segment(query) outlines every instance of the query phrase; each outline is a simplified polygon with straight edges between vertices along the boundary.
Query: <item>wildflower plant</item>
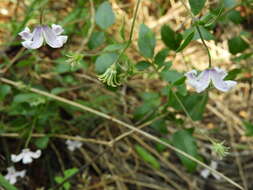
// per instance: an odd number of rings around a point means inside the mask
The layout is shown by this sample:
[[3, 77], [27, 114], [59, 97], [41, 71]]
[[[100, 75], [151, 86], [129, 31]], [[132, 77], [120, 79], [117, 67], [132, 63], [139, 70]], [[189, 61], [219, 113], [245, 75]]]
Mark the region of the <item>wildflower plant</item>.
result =
[[[227, 35], [230, 25], [243, 27], [252, 9], [250, 0], [241, 1], [229, 0], [209, 2], [205, 0], [179, 0], [166, 6], [158, 3], [152, 9], [146, 9], [140, 14], [141, 6], [153, 5], [153, 0], [147, 3], [140, 0], [133, 1], [134, 6], [117, 6], [121, 1], [110, 1], [77, 0], [75, 5], [68, 1], [64, 16], [54, 10], [63, 5], [43, 0], [34, 0], [27, 12], [31, 12], [25, 17], [23, 23], [8, 26], [13, 28], [13, 40], [3, 52], [3, 63], [0, 67], [1, 74], [0, 79], [1, 123], [0, 136], [7, 139], [18, 138], [20, 153], [8, 155], [10, 151], [0, 150], [0, 156], [10, 157], [12, 164], [24, 163], [27, 170], [37, 158], [36, 164], [49, 166], [51, 175], [45, 175], [46, 180], [53, 183], [45, 184], [45, 189], [72, 189], [71, 179], [86, 174], [90, 165], [97, 174], [103, 174], [111, 157], [105, 156], [106, 162], [101, 171], [100, 164], [94, 164], [107, 150], [116, 150], [111, 156], [115, 156], [118, 152], [116, 144], [127, 139], [127, 146], [137, 153], [133, 159], [141, 159], [140, 165], [147, 164], [159, 174], [170, 166], [164, 156], [170, 154], [170, 158], [177, 155], [178, 161], [187, 169], [181, 171], [194, 172], [199, 169], [199, 175], [205, 178], [211, 175], [216, 179], [221, 179], [239, 188], [240, 185], [216, 171], [218, 164], [212, 160], [210, 166], [203, 161], [211, 159], [200, 151], [204, 149], [198, 141], [204, 138], [197, 138], [202, 135], [200, 131], [205, 131], [205, 142], [212, 146], [211, 153], [216, 158], [225, 159], [229, 154], [229, 148], [224, 145], [226, 140], [219, 142], [213, 140], [215, 133], [211, 133], [205, 122], [210, 121], [218, 129], [225, 130], [216, 123], [217, 119], [209, 118], [206, 108], [213, 93], [227, 97], [240, 88], [240, 82], [251, 81], [252, 72], [245, 63], [251, 59], [253, 53], [250, 47], [251, 33], [243, 31], [239, 33], [234, 31]], [[167, 17], [170, 12], [167, 8], [178, 2], [184, 9], [184, 14], [180, 14], [180, 20], [173, 24]], [[215, 58], [210, 50], [217, 47], [222, 40], [226, 45], [226, 63]], [[11, 166], [5, 178], [12, 184], [18, 182], [17, 177], [23, 178], [26, 174], [25, 170], [17, 171]], [[205, 50], [206, 61], [202, 61], [196, 56], [193, 60], [188, 50], [196, 44]], [[146, 12], [154, 12], [157, 8], [159, 13], [149, 18], [155, 18], [155, 22], [146, 22], [146, 17], [140, 17]], [[83, 141], [69, 140], [81, 133]], [[13, 149], [15, 145], [7, 146], [0, 142], [5, 149]], [[88, 184], [78, 186], [73, 184], [73, 188], [86, 188]], [[130, 18], [120, 14], [125, 8]], [[239, 10], [250, 9], [241, 15]], [[126, 154], [131, 162], [132, 154]], [[73, 154], [68, 153], [84, 147]], [[182, 174], [176, 169], [176, 176]], [[12, 44], [17, 44], [17, 55], [16, 50]], [[43, 12], [48, 7], [48, 15]], [[147, 139], [156, 143], [146, 143]], [[146, 136], [145, 141], [139, 137]], [[74, 169], [65, 170], [69, 166]], [[252, 128], [249, 123], [247, 130]], [[94, 181], [100, 180], [99, 175]], [[9, 54], [8, 47], [13, 53]], [[213, 108], [209, 104], [209, 111]], [[177, 152], [172, 154], [169, 150]], [[212, 104], [218, 103], [211, 100]], [[223, 113], [218, 116], [223, 118]], [[120, 130], [113, 128], [118, 126]], [[124, 158], [120, 156], [116, 160]], [[40, 21], [37, 14], [39, 11]], [[45, 44], [49, 45], [41, 48]], [[61, 171], [64, 175], [60, 176]]]

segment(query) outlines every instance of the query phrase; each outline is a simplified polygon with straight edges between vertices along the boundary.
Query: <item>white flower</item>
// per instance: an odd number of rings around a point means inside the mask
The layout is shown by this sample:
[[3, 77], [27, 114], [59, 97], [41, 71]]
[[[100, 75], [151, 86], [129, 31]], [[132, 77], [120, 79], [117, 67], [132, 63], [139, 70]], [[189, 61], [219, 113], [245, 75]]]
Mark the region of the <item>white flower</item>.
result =
[[59, 35], [65, 30], [59, 25], [57, 25], [53, 24], [51, 29], [49, 26], [45, 25], [40, 25], [36, 27], [35, 28], [33, 32], [32, 33], [28, 27], [27, 27], [21, 32], [19, 34], [24, 41], [22, 43], [23, 46], [28, 49], [37, 49], [41, 47], [43, 43], [44, 39], [46, 43], [53, 48], [58, 48], [62, 47], [65, 42], [66, 44], [66, 42], [68, 38], [66, 35]]
[[236, 81], [228, 80], [225, 81], [224, 79], [227, 75], [227, 72], [224, 70], [216, 67], [212, 69], [207, 69], [202, 72], [197, 76], [197, 71], [195, 70], [190, 71], [185, 74], [185, 75], [187, 78], [187, 83], [194, 88], [195, 88], [198, 93], [202, 92], [203, 91], [208, 87], [211, 82], [214, 86], [214, 87], [223, 92], [225, 92], [229, 90], [237, 84], [237, 82]]
[[8, 167], [7, 170], [7, 174], [4, 176], [6, 180], [8, 180], [10, 184], [15, 184], [17, 182], [17, 178], [19, 177], [23, 178], [25, 176], [26, 170], [18, 171], [16, 171], [14, 167]]
[[[211, 170], [207, 169], [203, 169], [200, 173], [201, 176], [206, 179], [207, 178], [208, 178], [210, 174], [212, 174], [214, 177], [215, 178], [218, 180], [219, 180], [222, 178], [216, 174], [212, 172], [209, 171]], [[211, 161], [210, 167], [215, 170], [217, 169], [218, 165], [219, 164], [215, 161]]]
[[73, 140], [67, 140], [66, 142], [68, 150], [73, 151], [77, 148], [80, 148], [81, 147], [83, 143], [79, 141]]
[[41, 150], [37, 150], [36, 152], [29, 151], [31, 150], [27, 148], [25, 149], [23, 149], [21, 153], [17, 155], [12, 154], [11, 156], [11, 160], [14, 162], [18, 162], [22, 160], [23, 164], [27, 164], [32, 163], [33, 159], [36, 159], [40, 157], [41, 155]]

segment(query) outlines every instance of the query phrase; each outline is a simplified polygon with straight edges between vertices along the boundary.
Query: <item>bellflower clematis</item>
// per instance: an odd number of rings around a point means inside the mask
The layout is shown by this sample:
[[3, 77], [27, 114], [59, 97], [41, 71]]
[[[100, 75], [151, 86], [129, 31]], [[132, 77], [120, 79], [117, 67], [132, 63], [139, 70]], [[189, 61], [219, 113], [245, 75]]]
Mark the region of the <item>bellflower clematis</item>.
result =
[[208, 87], [211, 82], [214, 86], [214, 87], [223, 92], [226, 92], [236, 85], [238, 83], [235, 81], [229, 80], [225, 80], [223, 79], [227, 76], [227, 72], [224, 70], [216, 67], [214, 68], [205, 70], [198, 75], [196, 70], [193, 70], [186, 73], [185, 75], [187, 78], [187, 83], [191, 86], [196, 89], [197, 92], [199, 93], [203, 91]]
[[32, 33], [28, 27], [27, 27], [21, 32], [19, 34], [24, 41], [22, 43], [23, 46], [28, 49], [36, 49], [40, 48], [43, 44], [44, 39], [46, 43], [53, 48], [58, 48], [62, 47], [65, 42], [66, 42], [68, 37], [65, 35], [59, 35], [61, 34], [65, 31], [64, 30], [60, 25], [57, 25], [53, 24], [51, 29], [49, 26], [45, 25], [40, 25], [35, 28], [33, 32]]
[[14, 162], [18, 162], [22, 160], [23, 165], [24, 164], [27, 164], [32, 163], [33, 159], [36, 159], [40, 157], [41, 155], [41, 150], [37, 150], [36, 152], [29, 151], [31, 150], [27, 148], [25, 149], [23, 149], [21, 153], [17, 155], [12, 154], [11, 156], [11, 160]]
[[10, 184], [15, 184], [17, 182], [17, 178], [19, 177], [23, 178], [25, 175], [26, 171], [24, 170], [20, 171], [16, 171], [14, 167], [8, 167], [7, 170], [7, 174], [4, 176], [6, 180], [8, 180]]
[[[68, 150], [73, 151], [76, 149], [81, 147], [83, 143], [79, 141], [73, 140], [67, 140], [66, 142]], [[79, 137], [78, 135], [77, 137]]]

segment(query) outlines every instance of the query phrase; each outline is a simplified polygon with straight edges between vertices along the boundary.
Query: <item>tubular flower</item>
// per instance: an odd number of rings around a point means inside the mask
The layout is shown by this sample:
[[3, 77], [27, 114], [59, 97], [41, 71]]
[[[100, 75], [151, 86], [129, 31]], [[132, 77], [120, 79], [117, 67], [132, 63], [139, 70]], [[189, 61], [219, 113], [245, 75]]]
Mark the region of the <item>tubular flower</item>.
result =
[[116, 87], [119, 85], [120, 85], [120, 83], [117, 78], [117, 72], [115, 64], [112, 65], [108, 68], [107, 69], [104, 73], [98, 76], [98, 79], [104, 83], [105, 83], [109, 86]]
[[19, 177], [23, 178], [25, 175], [26, 171], [24, 170], [20, 171], [16, 171], [14, 167], [8, 167], [7, 170], [7, 174], [4, 176], [6, 180], [8, 180], [10, 184], [15, 184], [17, 182], [17, 178]]
[[214, 68], [205, 70], [198, 75], [196, 70], [193, 70], [186, 73], [185, 75], [187, 78], [187, 83], [194, 88], [195, 88], [198, 93], [203, 92], [209, 86], [211, 82], [214, 86], [214, 87], [223, 92], [226, 92], [236, 85], [238, 83], [235, 81], [229, 80], [225, 80], [223, 79], [227, 76], [227, 72], [224, 70], [216, 67]]
[[36, 27], [35, 28], [33, 32], [32, 33], [28, 27], [27, 27], [21, 32], [19, 34], [24, 41], [22, 43], [23, 46], [28, 49], [36, 49], [40, 48], [43, 44], [44, 39], [45, 41], [50, 47], [54, 48], [58, 48], [62, 47], [65, 42], [66, 44], [66, 42], [68, 38], [66, 35], [59, 35], [61, 34], [65, 31], [64, 30], [60, 25], [57, 25], [53, 24], [51, 28], [49, 26], [45, 25], [40, 25]]
[[11, 156], [11, 160], [14, 162], [18, 162], [22, 160], [23, 165], [24, 164], [27, 164], [32, 163], [33, 159], [36, 159], [40, 157], [41, 155], [41, 150], [37, 150], [36, 152], [29, 151], [31, 150], [27, 148], [25, 149], [23, 149], [21, 153], [17, 155], [12, 154]]

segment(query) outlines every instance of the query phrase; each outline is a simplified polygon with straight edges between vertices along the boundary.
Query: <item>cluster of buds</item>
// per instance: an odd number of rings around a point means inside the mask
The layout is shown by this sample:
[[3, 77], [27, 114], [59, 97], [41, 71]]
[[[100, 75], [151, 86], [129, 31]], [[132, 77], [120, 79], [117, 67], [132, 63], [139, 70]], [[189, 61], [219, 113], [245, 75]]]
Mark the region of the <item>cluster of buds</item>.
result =
[[104, 83], [105, 83], [109, 86], [116, 87], [120, 85], [121, 84], [118, 80], [117, 75], [117, 71], [116, 64], [112, 64], [104, 73], [98, 76], [98, 79]]

